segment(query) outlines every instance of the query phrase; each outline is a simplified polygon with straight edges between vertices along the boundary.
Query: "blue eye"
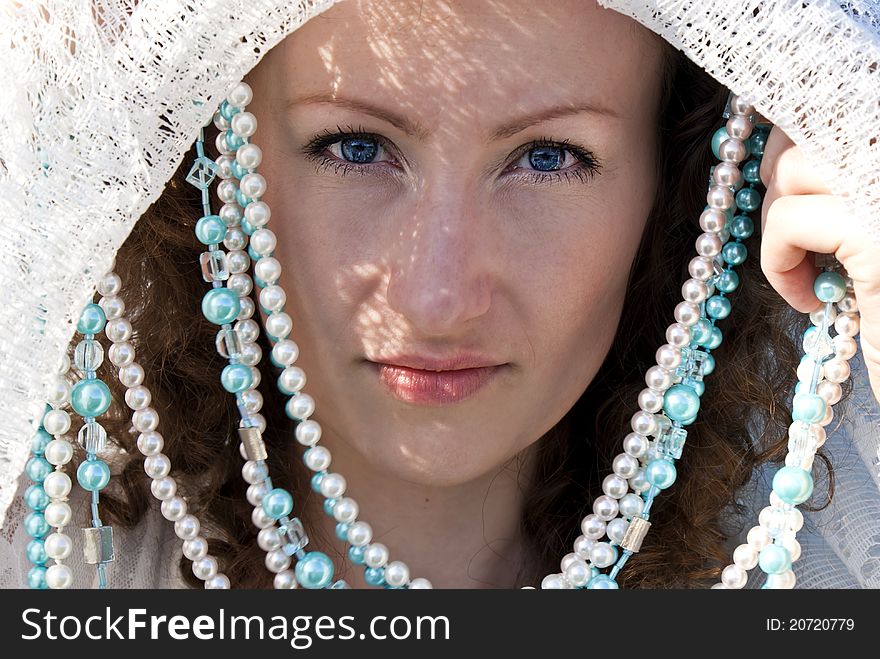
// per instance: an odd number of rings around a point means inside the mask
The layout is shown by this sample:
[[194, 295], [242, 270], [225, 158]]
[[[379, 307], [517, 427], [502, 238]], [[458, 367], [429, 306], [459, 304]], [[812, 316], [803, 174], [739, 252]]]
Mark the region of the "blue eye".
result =
[[370, 163], [380, 150], [381, 146], [374, 139], [368, 138], [354, 137], [356, 138], [347, 138], [339, 141], [341, 153], [345, 159], [354, 163], [363, 164]]

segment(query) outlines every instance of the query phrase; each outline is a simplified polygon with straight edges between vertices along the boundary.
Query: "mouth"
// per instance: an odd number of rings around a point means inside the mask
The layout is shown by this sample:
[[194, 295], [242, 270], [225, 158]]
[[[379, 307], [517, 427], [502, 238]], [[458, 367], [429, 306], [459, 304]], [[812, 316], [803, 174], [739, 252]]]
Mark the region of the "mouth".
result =
[[391, 364], [367, 361], [368, 364], [389, 393], [402, 402], [424, 405], [445, 405], [463, 401], [475, 395], [493, 381], [505, 365], [498, 365], [450, 370], [426, 370]]

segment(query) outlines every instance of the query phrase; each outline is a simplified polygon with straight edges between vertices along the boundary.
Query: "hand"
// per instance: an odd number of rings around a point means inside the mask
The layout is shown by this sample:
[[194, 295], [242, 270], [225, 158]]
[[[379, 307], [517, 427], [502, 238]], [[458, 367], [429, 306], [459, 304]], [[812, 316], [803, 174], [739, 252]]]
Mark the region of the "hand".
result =
[[760, 169], [761, 179], [767, 189], [762, 209], [761, 225], [762, 229], [760, 260], [762, 269], [769, 282], [792, 307], [806, 314], [822, 305], [813, 292], [813, 282], [820, 271], [814, 264], [814, 253], [834, 254], [852, 279], [861, 319], [859, 338], [872, 389], [876, 399], [880, 404], [880, 244], [873, 242], [862, 225], [851, 212], [842, 197], [833, 195], [817, 170], [809, 164], [800, 149], [778, 127], [773, 127], [768, 138]]

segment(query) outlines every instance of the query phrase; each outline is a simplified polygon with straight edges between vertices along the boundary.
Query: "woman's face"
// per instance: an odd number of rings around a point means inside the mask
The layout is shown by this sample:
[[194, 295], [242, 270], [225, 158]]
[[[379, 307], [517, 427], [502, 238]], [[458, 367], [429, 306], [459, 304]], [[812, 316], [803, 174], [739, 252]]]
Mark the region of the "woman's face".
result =
[[[629, 273], [654, 195], [656, 118], [660, 86], [660, 44], [629, 19], [581, 0], [476, 2], [348, 0], [309, 22], [271, 51], [248, 78], [255, 92], [251, 110], [260, 122], [254, 140], [261, 148], [277, 249], [300, 358], [328, 447], [340, 446], [381, 473], [415, 483], [452, 486], [489, 474], [542, 436], [566, 414], [596, 374], [614, 337]], [[496, 369], [438, 373], [378, 366], [377, 362], [417, 367], [408, 357], [454, 359], [464, 352]]]

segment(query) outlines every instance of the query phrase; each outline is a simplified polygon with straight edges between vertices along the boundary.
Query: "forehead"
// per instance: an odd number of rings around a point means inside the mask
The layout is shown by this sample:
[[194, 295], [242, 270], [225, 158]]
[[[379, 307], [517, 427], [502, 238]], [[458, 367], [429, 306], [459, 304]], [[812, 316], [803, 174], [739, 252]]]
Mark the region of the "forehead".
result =
[[439, 0], [345, 0], [308, 22], [269, 53], [259, 68], [273, 79], [268, 91], [278, 100], [322, 94], [390, 103], [411, 110], [427, 123], [441, 115], [474, 121], [471, 111], [489, 113], [496, 117], [566, 103], [590, 104], [609, 109], [622, 116], [643, 115], [658, 88], [661, 54], [659, 39], [631, 19], [598, 6], [591, 0], [554, 0], [550, 3], [525, 0], [443, 2]]

